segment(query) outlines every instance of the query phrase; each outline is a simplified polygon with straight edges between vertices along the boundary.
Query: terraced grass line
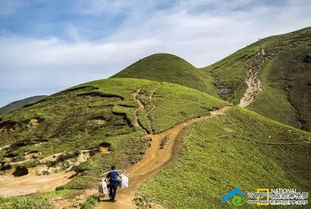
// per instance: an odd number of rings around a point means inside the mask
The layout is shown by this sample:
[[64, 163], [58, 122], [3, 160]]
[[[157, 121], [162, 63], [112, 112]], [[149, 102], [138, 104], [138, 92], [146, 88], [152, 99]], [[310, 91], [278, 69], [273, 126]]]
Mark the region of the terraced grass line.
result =
[[[148, 134], [145, 136], [152, 139], [150, 146], [146, 151], [143, 159], [139, 162], [133, 166], [128, 169], [127, 174], [130, 180], [130, 188], [121, 189], [117, 197], [118, 201], [114, 203], [111, 203], [107, 201], [102, 202], [96, 206], [96, 208], [115, 209], [123, 209], [125, 208], [132, 209], [136, 208], [133, 202], [136, 193], [140, 185], [146, 180], [158, 172], [166, 168], [172, 164], [177, 159], [180, 148], [182, 132], [186, 127], [190, 126], [194, 123], [199, 121], [204, 120], [224, 114], [230, 107], [226, 105], [225, 107], [212, 111], [208, 115], [202, 116], [195, 118], [189, 119], [176, 125], [169, 129], [160, 133], [156, 134]], [[165, 146], [161, 146], [162, 141], [164, 138], [168, 138], [168, 142]]]

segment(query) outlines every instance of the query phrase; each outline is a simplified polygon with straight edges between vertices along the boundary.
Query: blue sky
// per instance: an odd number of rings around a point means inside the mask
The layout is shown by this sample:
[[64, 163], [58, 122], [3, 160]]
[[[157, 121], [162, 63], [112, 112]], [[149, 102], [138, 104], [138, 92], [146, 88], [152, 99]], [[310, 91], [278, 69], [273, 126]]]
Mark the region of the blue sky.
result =
[[33, 0], [0, 0], [0, 107], [12, 101], [39, 94], [50, 94], [74, 85], [96, 79], [107, 78], [139, 59], [154, 53], [163, 52], [174, 53], [199, 67], [208, 65], [261, 38], [276, 34], [284, 33], [310, 26], [311, 14], [311, 6], [309, 0], [177, 0]]

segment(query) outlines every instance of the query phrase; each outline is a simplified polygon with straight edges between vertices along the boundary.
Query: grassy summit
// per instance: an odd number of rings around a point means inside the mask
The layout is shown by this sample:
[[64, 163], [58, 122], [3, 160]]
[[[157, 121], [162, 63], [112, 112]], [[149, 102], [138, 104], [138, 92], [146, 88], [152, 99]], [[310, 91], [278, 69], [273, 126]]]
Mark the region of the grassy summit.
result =
[[215, 89], [212, 83], [212, 77], [205, 73], [199, 70], [189, 63], [181, 58], [171, 54], [166, 54], [155, 54], [142, 59], [126, 68], [118, 73], [111, 77], [136, 78], [141, 78], [150, 80], [163, 81], [174, 83], [176, 83], [206, 92], [212, 95], [216, 95], [215, 93]]
[[307, 28], [293, 32], [265, 38], [250, 45], [211, 65], [200, 69], [196, 68], [184, 60], [174, 55], [166, 54], [155, 54], [138, 61], [112, 77], [139, 78], [176, 83], [196, 89], [221, 98], [238, 105], [247, 88], [245, 81], [247, 77], [247, 72], [251, 70], [261, 82], [261, 89], [255, 97], [253, 104], [249, 106], [250, 109], [278, 121], [306, 130], [311, 130], [310, 119], [310, 109], [308, 105], [311, 101], [311, 88], [310, 84], [311, 78], [311, 63], [306, 61], [306, 57], [311, 55], [311, 28]]

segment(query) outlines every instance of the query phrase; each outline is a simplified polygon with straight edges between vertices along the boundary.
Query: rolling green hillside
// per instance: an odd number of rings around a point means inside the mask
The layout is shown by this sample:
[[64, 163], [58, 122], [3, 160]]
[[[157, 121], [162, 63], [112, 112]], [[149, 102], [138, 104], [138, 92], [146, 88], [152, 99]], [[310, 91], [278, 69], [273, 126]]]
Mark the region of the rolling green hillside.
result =
[[[141, 208], [149, 202], [155, 202], [168, 209], [217, 208], [234, 208], [228, 203], [223, 204], [220, 202], [226, 193], [235, 188], [240, 188], [245, 192], [254, 192], [258, 188], [295, 188], [300, 191], [310, 191], [311, 172], [310, 167], [311, 134], [282, 124], [242, 108], [235, 107], [228, 111], [225, 115], [199, 122], [184, 130], [182, 148], [178, 160], [173, 166], [160, 172], [142, 185], [141, 192], [141, 198], [140, 202]], [[263, 206], [267, 208], [296, 208], [293, 206]], [[257, 204], [253, 206], [245, 204], [242, 208], [258, 208]]]
[[[0, 150], [2, 174], [11, 169], [10, 162], [24, 161], [19, 167], [34, 167], [39, 165], [41, 160], [52, 155], [61, 154], [58, 161], [48, 164], [48, 167], [58, 167], [62, 170], [70, 169], [70, 164], [65, 160], [77, 158], [83, 149], [89, 152], [91, 158], [87, 161], [78, 166], [74, 166], [71, 168], [79, 174], [66, 188], [85, 188], [94, 184], [93, 178], [97, 178], [113, 164], [125, 168], [140, 160], [149, 142], [144, 136], [148, 131], [160, 132], [187, 118], [195, 117], [205, 114], [214, 109], [226, 105], [223, 101], [196, 90], [175, 84], [157, 82], [138, 79], [118, 79], [98, 80], [71, 88], [48, 97], [43, 101], [10, 113], [3, 114], [0, 120], [0, 147], [9, 146]], [[140, 112], [137, 119], [142, 128], [136, 127], [134, 123], [136, 106], [132, 93], [137, 89], [141, 89], [140, 97], [145, 104], [145, 110]], [[28, 158], [29, 153], [38, 153], [35, 158]], [[99, 152], [103, 148], [107, 148], [109, 154]], [[148, 99], [152, 91], [154, 102]], [[51, 173], [52, 169], [47, 169], [44, 174]]]
[[236, 104], [238, 104], [247, 87], [244, 81], [245, 79], [247, 70], [251, 69], [259, 74], [258, 78], [262, 83], [262, 90], [257, 96], [254, 102], [248, 107], [252, 110], [278, 121], [309, 131], [311, 130], [310, 121], [310, 115], [311, 89], [310, 85], [311, 79], [311, 63], [306, 61], [307, 57], [311, 52], [311, 28], [307, 28], [290, 33], [265, 38], [238, 51], [218, 62], [202, 69], [214, 78], [214, 85], [218, 90], [219, 96]]
[[263, 91], [249, 107], [252, 110], [284, 123], [289, 124], [307, 131], [311, 131], [311, 111], [311, 63], [305, 62], [306, 55], [311, 52], [311, 48], [299, 47], [291, 50], [282, 52], [269, 63], [262, 73], [261, 78], [263, 82]]
[[196, 89], [207, 93], [211, 95], [215, 95], [215, 89], [213, 85], [213, 80], [211, 76], [199, 70], [189, 63], [181, 58], [171, 54], [166, 54], [155, 54], [142, 59], [126, 68], [118, 73], [111, 77], [130, 78], [139, 78], [151, 80], [171, 82], [172, 83], [176, 83]]
[[310, 121], [310, 110], [311, 92], [310, 87], [311, 77], [311, 63], [305, 61], [307, 56], [311, 55], [311, 28], [306, 28], [301, 30], [281, 35], [272, 36], [258, 41], [209, 66], [200, 69], [196, 68], [184, 60], [174, 55], [166, 54], [155, 54], [138, 61], [112, 77], [139, 78], [176, 83], [203, 91], [211, 95], [219, 97], [238, 105], [247, 88], [246, 80], [248, 71], [252, 71], [256, 78], [261, 81], [261, 90], [255, 97], [255, 102], [248, 107], [254, 111], [281, 122], [307, 131], [311, 130]]
[[[164, 165], [157, 167], [157, 173], [139, 187], [139, 193], [135, 200], [139, 208], [147, 208], [155, 202], [169, 209], [232, 208], [232, 205], [219, 203], [224, 195], [234, 188], [239, 187], [245, 192], [254, 192], [259, 188], [295, 188], [299, 191], [310, 191], [311, 137], [310, 131], [311, 77], [311, 60], [307, 57], [311, 52], [311, 27], [292, 33], [266, 38], [247, 47], [210, 66], [200, 69], [196, 68], [181, 58], [168, 54], [155, 54], [141, 60], [108, 79], [94, 81], [75, 86], [47, 97], [43, 100], [23, 107], [14, 111], [0, 115], [0, 176], [20, 177], [28, 174], [44, 176], [65, 171], [74, 173], [69, 183], [58, 187], [56, 191], [22, 197], [0, 198], [0, 208], [24, 208], [31, 205], [35, 208], [51, 208], [53, 202], [65, 199], [77, 204], [79, 195], [83, 194], [83, 203], [79, 202], [81, 208], [88, 208], [97, 203], [96, 196], [88, 191], [97, 187], [97, 183], [101, 176], [113, 164], [120, 168], [129, 168], [144, 158], [150, 149], [162, 156], [168, 145], [175, 148], [167, 160], [168, 169]], [[245, 80], [250, 70], [261, 82], [261, 90], [256, 93], [254, 101], [246, 108], [231, 105], [239, 103], [247, 87]], [[176, 140], [173, 145], [169, 144], [172, 139]], [[152, 161], [159, 162], [159, 157]]]

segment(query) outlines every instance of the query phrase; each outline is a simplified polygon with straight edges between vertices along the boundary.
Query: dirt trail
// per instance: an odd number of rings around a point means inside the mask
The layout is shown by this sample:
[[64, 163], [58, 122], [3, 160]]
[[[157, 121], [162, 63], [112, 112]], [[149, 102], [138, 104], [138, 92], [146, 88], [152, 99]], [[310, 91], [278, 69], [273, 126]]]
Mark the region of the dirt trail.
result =
[[140, 126], [138, 120], [138, 111], [144, 111], [144, 107], [145, 108], [143, 103], [139, 100], [137, 98], [138, 94], [140, 93], [141, 89], [137, 89], [133, 94], [132, 92], [132, 95], [138, 106], [138, 107], [135, 111], [134, 122], [134, 126], [138, 127]]
[[[223, 107], [223, 108], [213, 111], [208, 115], [195, 118], [187, 120], [178, 124], [171, 128], [161, 133], [157, 134], [149, 134], [145, 136], [152, 139], [150, 147], [147, 149], [143, 159], [139, 162], [128, 169], [126, 174], [129, 178], [129, 188], [120, 189], [117, 195], [117, 201], [113, 203], [106, 201], [100, 203], [94, 208], [98, 209], [102, 208], [109, 209], [132, 209], [136, 208], [133, 202], [137, 190], [142, 183], [147, 179], [156, 173], [164, 169], [173, 163], [177, 157], [180, 149], [181, 136], [182, 130], [196, 122], [202, 120], [208, 119], [225, 113], [230, 107]], [[167, 143], [161, 150], [161, 144], [163, 139], [168, 139]]]
[[[180, 149], [182, 131], [187, 127], [198, 121], [208, 119], [225, 113], [230, 107], [224, 107], [213, 111], [208, 114], [208, 115], [190, 119], [182, 122], [169, 129], [157, 134], [151, 133], [144, 136], [151, 139], [150, 147], [148, 147], [142, 160], [128, 169], [126, 174], [129, 178], [129, 188], [121, 189], [118, 191], [117, 198], [117, 202], [113, 203], [107, 201], [103, 201], [97, 204], [95, 208], [115, 209], [132, 209], [136, 208], [133, 201], [139, 187], [142, 183], [156, 173], [166, 168], [176, 160]], [[0, 196], [6, 197], [16, 195], [22, 195], [55, 190], [54, 189], [58, 186], [68, 183], [71, 180], [70, 177], [75, 174], [70, 172], [66, 173], [51, 174], [46, 176], [39, 176], [35, 175], [31, 173], [22, 177], [4, 176], [0, 178]], [[137, 89], [132, 95], [137, 104], [138, 107], [135, 112], [135, 118], [134, 125], [142, 128], [138, 122], [138, 111], [146, 111], [144, 104], [137, 98], [137, 96], [141, 90]], [[65, 208], [66, 206], [71, 207], [72, 203], [65, 199], [53, 200], [52, 202], [55, 208]], [[90, 189], [88, 190], [83, 190], [78, 198], [82, 201], [88, 196], [97, 193], [97, 189]], [[151, 102], [155, 92], [160, 86], [152, 91], [149, 98]], [[148, 114], [156, 107], [154, 106], [146, 113]], [[162, 207], [156, 204], [154, 208], [160, 208]]]

